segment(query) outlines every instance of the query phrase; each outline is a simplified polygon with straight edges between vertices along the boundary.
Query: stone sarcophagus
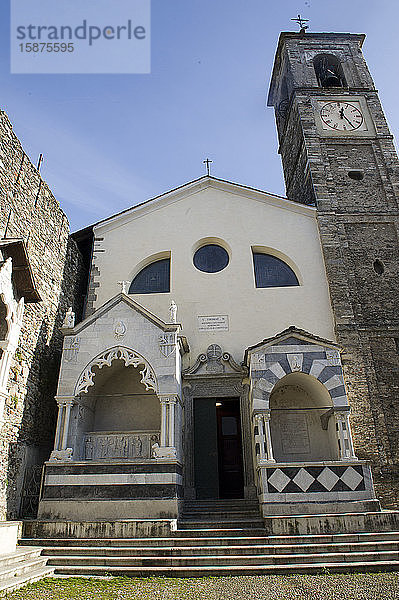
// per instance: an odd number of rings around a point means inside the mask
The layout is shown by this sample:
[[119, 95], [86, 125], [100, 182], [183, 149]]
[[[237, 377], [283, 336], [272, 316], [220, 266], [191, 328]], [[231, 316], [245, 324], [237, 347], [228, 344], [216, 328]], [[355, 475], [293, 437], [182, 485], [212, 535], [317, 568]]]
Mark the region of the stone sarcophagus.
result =
[[91, 432], [86, 434], [84, 444], [84, 460], [113, 459], [123, 458], [128, 459], [149, 459], [152, 455], [152, 445], [160, 443], [160, 432], [156, 431], [140, 431], [136, 432]]

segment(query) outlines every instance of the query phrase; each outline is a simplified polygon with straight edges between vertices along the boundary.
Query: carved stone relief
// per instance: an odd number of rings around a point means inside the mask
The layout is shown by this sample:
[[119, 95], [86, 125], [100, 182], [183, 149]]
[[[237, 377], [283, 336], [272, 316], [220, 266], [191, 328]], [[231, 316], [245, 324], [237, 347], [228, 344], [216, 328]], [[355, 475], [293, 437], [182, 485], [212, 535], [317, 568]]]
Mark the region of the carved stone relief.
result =
[[159, 335], [159, 346], [161, 354], [166, 358], [170, 356], [175, 351], [177, 342], [177, 332], [167, 332]]
[[80, 376], [76, 385], [74, 396], [83, 393], [87, 393], [89, 387], [94, 385], [95, 372], [92, 371], [93, 367], [103, 368], [105, 366], [111, 366], [112, 361], [116, 359], [124, 360], [125, 366], [132, 366], [137, 367], [144, 364], [144, 368], [140, 371], [141, 381], [147, 390], [157, 391], [157, 382], [155, 374], [152, 368], [145, 359], [133, 350], [125, 347], [118, 346], [110, 349], [104, 352], [92, 360]]
[[206, 353], [201, 353], [192, 367], [183, 371], [183, 375], [202, 374], [216, 374], [229, 372], [230, 373], [240, 373], [244, 375], [247, 372], [245, 368], [237, 364], [228, 352], [223, 352], [221, 346], [217, 344], [212, 344], [207, 349]]
[[85, 460], [110, 459], [124, 458], [128, 459], [145, 458], [151, 458], [151, 449], [154, 444], [159, 444], [160, 434], [156, 431], [146, 432], [90, 433], [85, 436], [84, 449], [84, 454]]
[[114, 337], [119, 340], [125, 337], [127, 330], [127, 328], [125, 324], [122, 320], [117, 320], [114, 325]]
[[76, 337], [66, 337], [64, 343], [63, 357], [66, 362], [77, 363], [77, 358], [80, 347], [80, 338]]

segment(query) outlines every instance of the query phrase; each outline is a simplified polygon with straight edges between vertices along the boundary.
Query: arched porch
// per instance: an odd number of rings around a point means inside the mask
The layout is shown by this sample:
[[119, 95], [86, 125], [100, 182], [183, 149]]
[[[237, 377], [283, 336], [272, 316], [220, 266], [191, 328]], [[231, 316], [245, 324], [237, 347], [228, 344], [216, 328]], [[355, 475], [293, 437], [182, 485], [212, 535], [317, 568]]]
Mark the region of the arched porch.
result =
[[178, 396], [159, 394], [159, 384], [154, 370], [147, 360], [132, 349], [119, 346], [105, 351], [93, 359], [80, 374], [74, 387], [74, 396], [57, 396], [59, 410], [55, 443], [52, 459], [66, 460], [71, 459], [78, 460], [176, 458], [176, 413], [175, 406], [178, 401]]
[[350, 410], [344, 382], [339, 350], [333, 344], [291, 327], [281, 334], [250, 349], [249, 358], [254, 434], [255, 466], [258, 494], [263, 514], [303, 514], [323, 511], [330, 512], [342, 512], [353, 510], [375, 509], [378, 504], [375, 500], [370, 467], [365, 461], [358, 461], [355, 455], [349, 420]]
[[340, 460], [340, 452], [335, 419], [333, 417], [333, 401], [325, 386], [313, 376], [295, 371], [283, 377], [274, 387], [270, 396], [270, 426], [272, 450], [273, 454], [272, 458], [278, 462], [319, 461]]
[[158, 396], [152, 389], [146, 389], [141, 381], [140, 366], [125, 365], [122, 359], [117, 359], [108, 367], [94, 367], [94, 386], [90, 387], [85, 395], [81, 391], [72, 415], [72, 428], [68, 444], [76, 448], [74, 455], [76, 460], [100, 460], [150, 458], [152, 445], [160, 443], [161, 408]]

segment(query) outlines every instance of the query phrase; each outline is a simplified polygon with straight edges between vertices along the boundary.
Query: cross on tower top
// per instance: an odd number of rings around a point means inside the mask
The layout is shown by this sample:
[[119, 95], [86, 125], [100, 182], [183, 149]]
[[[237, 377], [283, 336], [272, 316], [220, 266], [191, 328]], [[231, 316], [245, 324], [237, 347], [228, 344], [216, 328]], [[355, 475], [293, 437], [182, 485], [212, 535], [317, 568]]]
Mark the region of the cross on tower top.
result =
[[204, 163], [202, 164], [206, 164], [207, 171], [207, 175], [210, 176], [211, 172], [210, 164], [214, 162], [208, 158], [202, 162]]
[[305, 33], [306, 29], [308, 29], [309, 26], [304, 24], [310, 21], [307, 19], [303, 19], [299, 13], [298, 16], [296, 18], [292, 18], [291, 20], [297, 22], [300, 27], [300, 33]]

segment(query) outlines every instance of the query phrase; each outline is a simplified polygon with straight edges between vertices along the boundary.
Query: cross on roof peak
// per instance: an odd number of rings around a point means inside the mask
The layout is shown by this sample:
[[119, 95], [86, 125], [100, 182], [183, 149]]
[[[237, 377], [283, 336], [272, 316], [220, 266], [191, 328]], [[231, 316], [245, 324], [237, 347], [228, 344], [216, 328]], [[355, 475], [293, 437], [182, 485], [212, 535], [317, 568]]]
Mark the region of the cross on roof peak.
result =
[[209, 177], [211, 174], [211, 169], [210, 165], [214, 162], [208, 158], [203, 161], [203, 164], [206, 164], [207, 174]]
[[292, 18], [291, 20], [297, 22], [300, 27], [300, 33], [305, 33], [305, 32], [307, 28], [308, 30], [309, 26], [304, 24], [309, 22], [309, 20], [307, 19], [303, 19], [299, 13], [298, 16], [296, 18]]

